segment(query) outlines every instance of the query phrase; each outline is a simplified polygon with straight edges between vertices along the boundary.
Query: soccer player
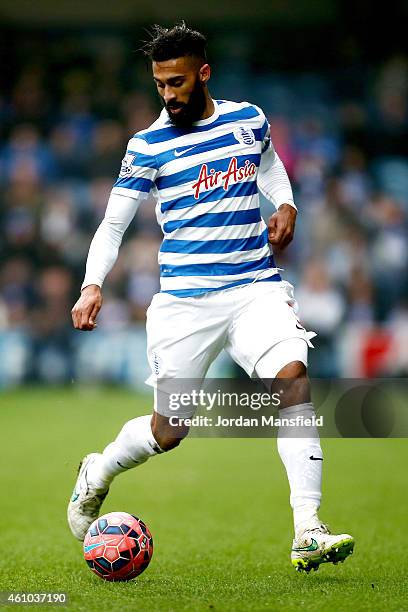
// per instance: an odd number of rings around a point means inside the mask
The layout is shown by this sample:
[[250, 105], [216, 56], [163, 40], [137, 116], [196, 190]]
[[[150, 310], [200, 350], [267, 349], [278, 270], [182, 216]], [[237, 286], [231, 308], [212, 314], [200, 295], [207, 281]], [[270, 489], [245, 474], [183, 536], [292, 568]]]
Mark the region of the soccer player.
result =
[[[76, 484], [68, 508], [68, 521], [73, 535], [82, 541], [89, 526], [98, 515], [101, 505], [115, 476], [144, 462], [151, 457], [176, 448], [189, 428], [172, 427], [169, 418], [172, 413], [166, 405], [158, 405], [158, 387], [162, 380], [203, 379], [210, 365], [223, 347], [249, 375], [263, 380], [290, 379], [279, 417], [310, 417], [314, 415], [306, 369], [311, 334], [299, 324], [291, 285], [281, 278], [268, 243], [282, 250], [292, 240], [297, 212], [286, 171], [272, 144], [269, 126], [263, 111], [252, 103], [212, 99], [208, 89], [211, 70], [207, 62], [205, 36], [182, 23], [170, 29], [156, 26], [145, 51], [152, 61], [153, 77], [164, 107], [157, 120], [148, 128], [137, 133], [130, 139], [119, 176], [111, 192], [105, 216], [91, 243], [81, 295], [71, 312], [75, 329], [92, 331], [102, 303], [101, 286], [116, 259], [123, 235], [134, 216], [140, 202], [151, 193], [156, 201], [157, 219], [165, 235], [159, 252], [161, 291], [154, 296], [147, 313], [148, 358], [152, 373], [147, 382], [155, 388], [154, 414], [131, 419], [102, 453], [91, 453], [82, 460]], [[278, 432], [278, 450], [286, 469], [290, 485], [295, 534], [291, 555], [293, 565], [299, 570], [317, 569], [321, 563], [342, 561], [353, 551], [354, 541], [350, 534], [332, 535], [317, 515], [321, 497], [322, 453], [316, 427], [310, 427], [305, 435], [293, 438], [283, 425]], [[258, 190], [277, 208], [266, 226], [260, 215]]]

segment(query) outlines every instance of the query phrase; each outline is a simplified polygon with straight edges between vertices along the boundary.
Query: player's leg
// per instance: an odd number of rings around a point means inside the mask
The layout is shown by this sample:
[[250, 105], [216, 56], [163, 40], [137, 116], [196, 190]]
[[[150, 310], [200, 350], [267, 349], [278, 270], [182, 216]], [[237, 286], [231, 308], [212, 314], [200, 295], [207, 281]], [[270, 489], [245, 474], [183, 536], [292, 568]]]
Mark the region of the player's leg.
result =
[[115, 477], [126, 471], [144, 463], [152, 456], [174, 449], [188, 433], [188, 428], [181, 426], [172, 426], [169, 422], [169, 418], [161, 415], [155, 410], [152, 415], [146, 415], [135, 418], [125, 423], [115, 440], [106, 447], [101, 455], [95, 454], [95, 460], [89, 464], [87, 477], [98, 489], [107, 490]]
[[152, 415], [140, 416], [125, 423], [115, 440], [108, 445], [102, 453], [92, 453], [86, 456], [80, 464], [78, 476], [68, 508], [68, 522], [74, 536], [82, 541], [90, 525], [97, 517], [102, 504], [109, 490], [110, 485], [116, 476], [128, 470], [145, 463], [149, 458], [175, 448], [188, 433], [188, 428], [182, 426], [178, 427], [169, 426], [169, 419], [155, 413]]
[[[321, 499], [321, 488], [323, 457], [318, 431], [315, 425], [299, 427], [279, 426], [277, 439], [278, 451], [286, 469], [291, 490], [290, 500], [293, 511], [295, 533], [312, 521], [318, 522], [317, 515]], [[316, 414], [311, 400], [310, 385], [307, 375], [307, 343], [300, 338], [293, 338], [281, 342], [269, 350], [258, 362], [255, 367], [257, 376], [264, 381], [270, 390], [279, 381], [279, 386], [282, 391], [278, 417], [285, 419], [312, 419]]]
[[[280, 417], [302, 417], [306, 419], [315, 415], [310, 396], [310, 385], [306, 374], [308, 348], [311, 335], [300, 325], [295, 313], [296, 305], [290, 285], [284, 283], [277, 287], [270, 283], [248, 288], [247, 295], [242, 294], [241, 301], [247, 302], [240, 305], [231, 331], [227, 348], [233, 358], [252, 376], [258, 377], [270, 384], [277, 379], [285, 391], [281, 397]], [[280, 427], [278, 433], [278, 449], [287, 472], [291, 490], [291, 502], [294, 512], [295, 534], [294, 547], [302, 550], [292, 551], [293, 564], [307, 571], [325, 561], [343, 560], [352, 550], [355, 541], [347, 534], [332, 536], [320, 521], [317, 514], [321, 497], [321, 483], [323, 456], [316, 427], [312, 426], [295, 430], [291, 427]], [[312, 538], [311, 530], [317, 530]]]
[[[289, 481], [291, 492], [290, 502], [293, 509], [294, 527], [297, 532], [312, 521], [318, 522], [317, 514], [321, 499], [321, 488], [323, 457], [318, 431], [315, 425], [295, 427], [279, 426], [277, 441], [278, 451], [286, 469]], [[291, 339], [280, 343], [265, 354], [256, 365], [256, 373], [258, 377], [266, 382], [268, 387], [273, 391], [278, 380], [281, 391], [281, 402], [279, 408], [279, 417], [283, 419], [313, 419], [315, 413], [310, 394], [310, 386], [306, 371], [307, 355], [307, 344], [301, 339]], [[287, 359], [294, 359], [280, 368], [280, 362], [285, 359], [285, 354]], [[276, 381], [275, 385], [271, 379]]]
[[[172, 388], [181, 390], [183, 383], [178, 379], [202, 379], [212, 361], [222, 348], [226, 325], [223, 321], [223, 314], [217, 312], [216, 303], [212, 309], [207, 309], [204, 300], [186, 300], [158, 293], [148, 311], [147, 327], [148, 343], [148, 358], [153, 372], [148, 382], [155, 387], [154, 415], [139, 416], [125, 423], [118, 435], [101, 453], [91, 453], [84, 458], [79, 467], [78, 476], [68, 508], [68, 522], [74, 536], [82, 541], [89, 526], [97, 516], [114, 478], [121, 473], [145, 463], [150, 457], [175, 448], [188, 433], [188, 428], [182, 425], [171, 425], [168, 418], [174, 414], [167, 403], [166, 383], [173, 382]], [[183, 412], [183, 417], [191, 417], [195, 408]]]
[[82, 541], [84, 538], [89, 526], [98, 515], [103, 502], [108, 493], [111, 482], [118, 474], [143, 463], [150, 457], [163, 451], [154, 438], [151, 426], [151, 415], [146, 415], [128, 421], [122, 428], [115, 440], [108, 445], [102, 453], [92, 453], [85, 456], [80, 463], [76, 483], [67, 510], [68, 523], [73, 534], [76, 538]]
[[[280, 425], [278, 432], [278, 451], [286, 470], [291, 491], [290, 500], [293, 511], [295, 534], [291, 552], [292, 563], [298, 571], [317, 569], [322, 562], [342, 562], [354, 550], [354, 539], [348, 534], [333, 535], [318, 517], [318, 510], [320, 506], [323, 457], [317, 427], [313, 424], [296, 427]], [[313, 421], [315, 414], [313, 404], [310, 400], [310, 386], [307, 376], [307, 348], [303, 340], [292, 339], [275, 346], [262, 357], [256, 366], [257, 375], [264, 380], [270, 380], [271, 376], [284, 390], [279, 415], [280, 419], [295, 419], [300, 416], [303, 422]], [[287, 364], [281, 368], [281, 362], [287, 360]]]

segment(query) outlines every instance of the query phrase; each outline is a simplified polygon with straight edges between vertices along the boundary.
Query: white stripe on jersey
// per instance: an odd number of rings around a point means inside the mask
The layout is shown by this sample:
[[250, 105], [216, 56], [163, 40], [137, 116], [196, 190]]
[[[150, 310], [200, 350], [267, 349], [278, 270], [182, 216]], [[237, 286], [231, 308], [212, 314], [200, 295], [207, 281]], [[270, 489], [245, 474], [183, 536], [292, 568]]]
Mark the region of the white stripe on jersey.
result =
[[147, 198], [149, 194], [145, 192], [142, 192], [137, 190], [120, 187], [115, 187], [111, 192], [115, 194], [133, 198], [133, 199], [142, 200]]
[[253, 196], [245, 196], [241, 198], [229, 198], [225, 197], [221, 200], [201, 204], [199, 203], [193, 205], [193, 206], [182, 209], [170, 210], [166, 212], [166, 221], [171, 221], [189, 219], [208, 213], [215, 213], [236, 212], [246, 210], [259, 210], [259, 197], [257, 194]]
[[[248, 274], [234, 275], [227, 275], [207, 277], [205, 287], [212, 290], [221, 288], [231, 284], [238, 283], [248, 280], [250, 282], [254, 282], [257, 280], [262, 280], [274, 275], [279, 275], [279, 268], [272, 268], [265, 272], [260, 272], [257, 276], [249, 277]], [[185, 282], [185, 276], [180, 277], [166, 277], [161, 279], [161, 287], [162, 291], [170, 292], [174, 292], [178, 290], [181, 283]], [[190, 288], [197, 291], [197, 296], [199, 293], [199, 289], [204, 287], [202, 277], [194, 276], [189, 278], [190, 284]]]
[[[202, 163], [202, 153], [194, 153], [194, 148], [193, 148], [188, 156], [180, 156], [166, 163], [161, 166], [161, 175], [164, 176], [173, 174]], [[206, 152], [206, 156], [205, 163], [210, 163], [224, 157], [228, 157], [231, 155], [239, 155], [241, 150], [241, 146], [238, 142], [236, 145], [229, 145]], [[172, 142], [172, 146], [176, 154], [178, 151]], [[211, 140], [207, 141], [211, 145]], [[184, 143], [183, 148], [187, 145]]]
[[242, 238], [246, 238], [260, 235], [266, 227], [265, 223], [262, 219], [261, 221], [244, 225], [231, 225], [215, 227], [187, 227], [174, 230], [165, 234], [165, 239], [171, 239], [199, 241], [212, 240], [228, 240]]
[[269, 249], [267, 245], [266, 246], [258, 249], [252, 249], [249, 251], [241, 251], [226, 253], [204, 253], [196, 254], [174, 253], [163, 253], [159, 251], [158, 259], [159, 264], [178, 265], [203, 264], [220, 263], [230, 263], [237, 264], [244, 262], [260, 259], [269, 255]]

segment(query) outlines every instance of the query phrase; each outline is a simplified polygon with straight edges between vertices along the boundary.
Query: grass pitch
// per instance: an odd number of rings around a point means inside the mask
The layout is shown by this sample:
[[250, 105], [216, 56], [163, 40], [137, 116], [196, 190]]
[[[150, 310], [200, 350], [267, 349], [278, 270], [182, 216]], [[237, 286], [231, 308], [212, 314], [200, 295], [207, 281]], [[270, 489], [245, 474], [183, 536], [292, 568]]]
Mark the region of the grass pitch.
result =
[[81, 544], [72, 538], [65, 520], [67, 502], [73, 487], [77, 465], [85, 453], [102, 449], [116, 434], [125, 420], [151, 411], [151, 399], [116, 390], [96, 390], [36, 389], [3, 393], [0, 398], [1, 462], [1, 522], [0, 591], [39, 592], [67, 592], [70, 610], [96, 611], [248, 610], [337, 610], [408, 610], [406, 546], [406, 470], [407, 452], [405, 440], [324, 440], [324, 497], [320, 515], [336, 531], [352, 532], [356, 539], [355, 554], [341, 566], [323, 565], [317, 573], [297, 575], [289, 563], [292, 529], [286, 477], [276, 450], [275, 440], [211, 439], [188, 439], [177, 449], [117, 478], [103, 507], [103, 512], [122, 510], [134, 513], [147, 522], [153, 534], [155, 549], [150, 567], [137, 579], [128, 583], [106, 583], [91, 573], [82, 558]]

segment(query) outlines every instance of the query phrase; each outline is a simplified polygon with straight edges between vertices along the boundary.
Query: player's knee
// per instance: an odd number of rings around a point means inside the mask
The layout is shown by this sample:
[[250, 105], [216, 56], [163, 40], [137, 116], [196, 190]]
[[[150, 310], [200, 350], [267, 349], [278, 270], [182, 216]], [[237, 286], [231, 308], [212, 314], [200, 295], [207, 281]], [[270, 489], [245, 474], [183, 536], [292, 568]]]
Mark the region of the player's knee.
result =
[[155, 439], [162, 450], [167, 451], [171, 450], [177, 447], [183, 439], [187, 436], [189, 429], [188, 427], [181, 424], [177, 426], [170, 425], [168, 418], [156, 413], [154, 413], [152, 420], [152, 432]]
[[285, 378], [294, 380], [295, 379], [305, 378], [307, 376], [306, 367], [304, 363], [300, 361], [292, 361], [284, 366], [281, 370], [277, 373], [276, 378]]
[[177, 447], [181, 442], [184, 436], [180, 437], [181, 434], [176, 437], [174, 434], [167, 432], [161, 432], [153, 429], [153, 434], [155, 439], [160, 447], [164, 451], [168, 451], [173, 449]]
[[163, 451], [169, 451], [175, 448], [180, 444], [182, 439], [180, 438], [174, 438], [170, 437], [162, 436], [156, 434], [154, 436], [160, 447]]
[[294, 361], [287, 364], [280, 370], [276, 376], [275, 381], [283, 391], [281, 394], [281, 403], [280, 408], [310, 402], [310, 384], [307, 375], [306, 365], [299, 361]]

